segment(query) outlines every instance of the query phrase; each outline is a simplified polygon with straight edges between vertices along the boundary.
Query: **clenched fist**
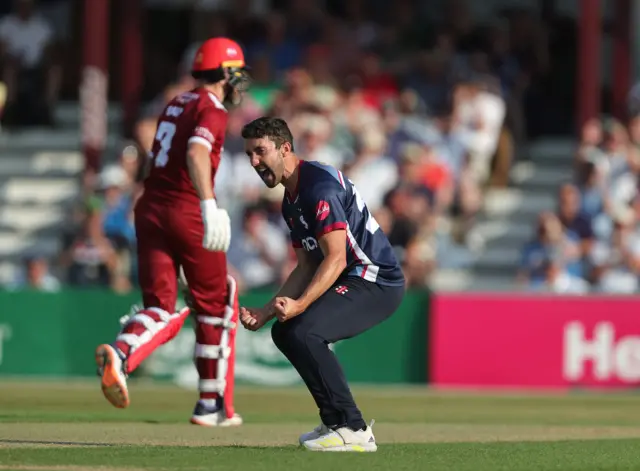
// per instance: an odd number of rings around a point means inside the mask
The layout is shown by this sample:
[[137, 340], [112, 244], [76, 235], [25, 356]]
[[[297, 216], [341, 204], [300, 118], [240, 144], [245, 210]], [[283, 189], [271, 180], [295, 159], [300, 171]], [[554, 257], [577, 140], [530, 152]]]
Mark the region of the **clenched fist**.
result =
[[294, 299], [287, 297], [277, 297], [275, 300], [273, 305], [278, 321], [285, 322], [297, 316], [303, 312], [304, 308], [300, 302]]
[[231, 227], [229, 215], [226, 210], [218, 208], [215, 199], [211, 199], [201, 201], [201, 211], [204, 227], [203, 247], [210, 251], [218, 251], [227, 252], [230, 244], [231, 236]]
[[245, 328], [252, 331], [256, 331], [263, 327], [270, 319], [271, 317], [268, 311], [264, 308], [249, 308], [241, 307], [239, 313], [239, 317], [242, 324]]

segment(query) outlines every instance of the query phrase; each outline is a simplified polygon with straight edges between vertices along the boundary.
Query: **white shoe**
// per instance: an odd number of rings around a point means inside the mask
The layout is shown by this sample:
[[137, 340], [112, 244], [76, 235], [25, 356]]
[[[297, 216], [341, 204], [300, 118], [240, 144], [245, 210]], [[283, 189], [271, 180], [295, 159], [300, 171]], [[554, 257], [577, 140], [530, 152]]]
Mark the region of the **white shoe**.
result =
[[97, 347], [95, 354], [95, 358], [98, 369], [97, 373], [101, 378], [101, 383], [102, 391], [106, 399], [114, 406], [118, 408], [125, 408], [130, 404], [126, 380], [126, 376], [123, 370], [123, 361], [115, 348], [107, 344], [103, 344]]
[[373, 420], [366, 430], [354, 431], [347, 427], [342, 427], [335, 430], [331, 430], [327, 433], [315, 439], [305, 441], [303, 445], [307, 450], [314, 451], [341, 452], [375, 452], [377, 447], [373, 433], [372, 428], [374, 422]]
[[190, 422], [196, 425], [212, 427], [220, 427], [239, 426], [243, 424], [243, 420], [241, 416], [236, 413], [230, 418], [225, 416], [224, 412], [220, 411], [212, 414], [193, 416], [191, 417]]
[[313, 431], [302, 434], [299, 438], [300, 445], [303, 445], [307, 441], [316, 439], [330, 432], [332, 430], [323, 423], [319, 424]]
[[214, 410], [208, 409], [202, 402], [198, 401], [195, 408], [192, 416], [190, 420], [191, 423], [196, 425], [214, 427], [219, 427], [238, 426], [243, 424], [243, 420], [241, 416], [236, 413], [231, 417], [227, 417], [225, 411], [222, 409], [218, 408]]

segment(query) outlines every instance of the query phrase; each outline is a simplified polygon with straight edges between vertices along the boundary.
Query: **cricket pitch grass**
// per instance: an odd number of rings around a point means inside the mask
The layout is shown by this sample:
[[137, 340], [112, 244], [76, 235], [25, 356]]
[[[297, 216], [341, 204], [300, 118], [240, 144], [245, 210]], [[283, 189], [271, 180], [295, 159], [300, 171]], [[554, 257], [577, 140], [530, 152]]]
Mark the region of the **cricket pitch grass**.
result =
[[196, 398], [195, 393], [170, 386], [136, 382], [131, 383], [131, 406], [125, 410], [114, 409], [103, 399], [97, 382], [24, 382], [0, 381], [0, 470], [70, 470], [74, 471], [157, 470], [281, 471], [339, 470], [484, 471], [515, 470], [640, 470], [640, 396], [630, 394], [500, 395], [434, 392], [424, 388], [354, 387], [354, 393], [367, 419], [376, 418], [374, 429], [379, 445], [378, 453], [315, 453], [302, 450], [297, 444], [298, 435], [313, 428], [318, 422], [315, 406], [305, 390], [299, 388], [281, 389], [238, 387], [236, 405], [246, 422], [242, 427], [213, 429], [189, 425], [188, 419]]

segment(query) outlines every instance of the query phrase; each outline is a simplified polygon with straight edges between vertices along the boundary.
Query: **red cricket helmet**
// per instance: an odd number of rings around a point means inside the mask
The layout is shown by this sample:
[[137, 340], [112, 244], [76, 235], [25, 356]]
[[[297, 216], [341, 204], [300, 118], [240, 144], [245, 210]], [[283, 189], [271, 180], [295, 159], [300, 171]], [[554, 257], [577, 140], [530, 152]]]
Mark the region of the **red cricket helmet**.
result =
[[238, 68], [242, 69], [246, 66], [242, 49], [236, 42], [228, 38], [220, 37], [208, 39], [201, 45], [196, 54], [192, 67], [192, 72], [198, 72], [218, 69], [221, 68]]
[[225, 100], [234, 105], [239, 104], [242, 92], [247, 90], [250, 84], [250, 79], [245, 62], [243, 50], [237, 42], [225, 37], [209, 38], [201, 45], [196, 54], [193, 62], [191, 74], [196, 79], [211, 83], [215, 83], [227, 78], [227, 82], [225, 86]]

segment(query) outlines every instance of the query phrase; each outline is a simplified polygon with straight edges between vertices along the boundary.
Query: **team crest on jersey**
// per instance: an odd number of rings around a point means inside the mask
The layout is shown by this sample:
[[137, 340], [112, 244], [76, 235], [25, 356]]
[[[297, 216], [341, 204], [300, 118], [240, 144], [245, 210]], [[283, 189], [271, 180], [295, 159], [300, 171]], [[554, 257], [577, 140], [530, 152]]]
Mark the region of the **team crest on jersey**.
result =
[[302, 223], [306, 230], [310, 229], [309, 228], [308, 224], [304, 218], [303, 214], [302, 216], [301, 214], [299, 219], [301, 223]]
[[330, 207], [328, 202], [321, 200], [318, 204], [316, 208], [316, 218], [318, 221], [322, 221], [326, 219], [328, 216], [330, 212]]
[[348, 292], [348, 288], [347, 287], [343, 285], [340, 285], [335, 288], [335, 291], [339, 294], [343, 295], [347, 293]]

